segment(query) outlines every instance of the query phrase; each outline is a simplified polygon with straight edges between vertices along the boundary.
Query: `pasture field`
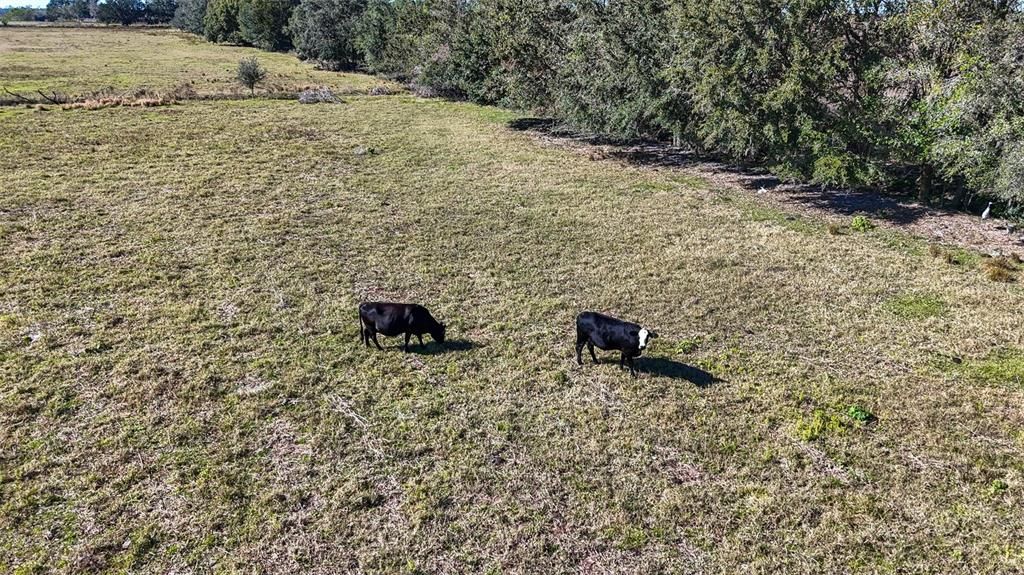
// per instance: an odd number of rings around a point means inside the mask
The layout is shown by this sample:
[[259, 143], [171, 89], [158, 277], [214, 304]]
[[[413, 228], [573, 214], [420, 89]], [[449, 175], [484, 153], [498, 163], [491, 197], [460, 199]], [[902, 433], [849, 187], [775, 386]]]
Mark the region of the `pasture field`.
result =
[[[162, 94], [186, 84], [202, 97], [247, 93], [235, 80], [237, 64], [242, 57], [256, 55], [268, 72], [268, 77], [261, 89], [293, 91], [310, 86], [327, 86], [341, 93], [362, 92], [386, 82], [366, 75], [321, 71], [289, 54], [263, 52], [253, 48], [213, 45], [195, 36], [171, 29], [88, 26], [80, 27], [20, 25], [0, 27], [0, 87], [30, 98], [38, 99], [38, 89], [50, 96], [54, 91], [76, 100], [101, 91], [127, 92], [145, 88]], [[0, 93], [0, 101], [17, 100], [6, 93]]]
[[[920, 239], [878, 229], [835, 235], [820, 221], [783, 213], [678, 173], [589, 158], [510, 128], [520, 116], [492, 108], [399, 95], [350, 97], [345, 104], [304, 105], [284, 100], [197, 101], [159, 108], [0, 110], [0, 573], [138, 573], [1004, 573], [1024, 571], [1024, 344], [1021, 284], [989, 282], [975, 253], [936, 257]], [[641, 321], [660, 333], [633, 379], [612, 364], [576, 366], [572, 351], [574, 314], [590, 308]], [[366, 298], [423, 302], [449, 327], [450, 342], [403, 354], [392, 338], [385, 353], [360, 346], [355, 305]], [[198, 59], [222, 50], [232, 62], [236, 49], [193, 44]], [[102, 37], [84, 44], [102, 51]]]

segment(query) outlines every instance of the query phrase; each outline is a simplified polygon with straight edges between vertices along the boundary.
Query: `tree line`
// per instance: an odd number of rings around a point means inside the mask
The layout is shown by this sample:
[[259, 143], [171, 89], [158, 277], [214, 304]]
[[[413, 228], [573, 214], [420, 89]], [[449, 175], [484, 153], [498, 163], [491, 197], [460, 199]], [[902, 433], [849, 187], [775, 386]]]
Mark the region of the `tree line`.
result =
[[45, 10], [45, 19], [51, 21], [70, 21], [95, 20], [106, 23], [128, 25], [137, 23], [158, 24], [167, 24], [171, 22], [178, 5], [176, 0], [107, 0], [98, 2], [97, 0], [50, 0]]
[[0, 25], [5, 26], [12, 22], [37, 22], [46, 20], [46, 15], [45, 10], [35, 8], [28, 6], [18, 7], [20, 6], [10, 6], [12, 7], [0, 8]]
[[398, 79], [432, 94], [537, 111], [581, 130], [612, 138], [653, 138], [737, 161], [765, 166], [782, 178], [836, 186], [862, 186], [901, 192], [912, 190], [922, 201], [941, 201], [966, 206], [979, 195], [1001, 200], [1004, 215], [1024, 213], [1024, 64], [1024, 2], [1015, 0], [177, 0], [173, 24], [212, 41], [247, 44], [270, 50], [289, 50], [328, 69], [361, 70]]

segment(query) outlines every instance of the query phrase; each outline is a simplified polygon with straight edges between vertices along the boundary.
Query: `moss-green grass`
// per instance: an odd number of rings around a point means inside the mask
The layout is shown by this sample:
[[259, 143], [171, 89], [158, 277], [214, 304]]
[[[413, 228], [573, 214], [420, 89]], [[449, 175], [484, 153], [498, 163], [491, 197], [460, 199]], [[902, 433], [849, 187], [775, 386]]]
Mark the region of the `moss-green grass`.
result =
[[[311, 106], [285, 101], [196, 102], [153, 109], [13, 110], [0, 121], [0, 572], [270, 572], [463, 573], [1010, 572], [1024, 568], [1024, 389], [936, 366], [937, 358], [954, 356], [990, 367], [1022, 348], [1019, 284], [989, 283], [976, 268], [948, 265], [876, 232], [835, 236], [815, 221], [791, 220], [740, 195], [703, 187], [670, 172], [639, 169], [545, 146], [505, 126], [514, 115], [490, 108], [400, 96]], [[359, 345], [355, 307], [361, 299], [422, 301], [449, 325], [450, 348], [403, 355], [392, 338], [385, 353]], [[640, 321], [661, 333], [633, 380], [611, 363], [577, 367], [572, 356], [573, 315], [592, 308]], [[944, 304], [939, 314], [894, 314], [891, 302], [924, 295]], [[697, 387], [684, 364], [724, 380]]]
[[[261, 85], [262, 89], [294, 90], [309, 86], [327, 86], [339, 92], [363, 92], [384, 82], [369, 76], [321, 71], [289, 54], [263, 52], [253, 48], [213, 45], [193, 35], [170, 29], [106, 27], [9, 26], [0, 28], [0, 87], [29, 97], [38, 98], [37, 90], [78, 98], [102, 90], [128, 91], [145, 88], [156, 91], [168, 91], [186, 83], [200, 95], [216, 95], [246, 92], [235, 80], [237, 64], [242, 57], [256, 55], [268, 71], [268, 79]], [[0, 100], [13, 99], [7, 93], [0, 93]]]

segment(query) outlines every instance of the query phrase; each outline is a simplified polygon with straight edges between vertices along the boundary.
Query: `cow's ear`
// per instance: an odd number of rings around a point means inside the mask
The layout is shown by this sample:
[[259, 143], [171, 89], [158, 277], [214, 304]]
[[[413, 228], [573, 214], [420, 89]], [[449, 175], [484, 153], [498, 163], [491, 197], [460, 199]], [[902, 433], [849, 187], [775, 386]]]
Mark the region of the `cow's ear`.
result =
[[649, 333], [649, 337], [652, 339], [660, 337], [659, 336], [656, 332], [652, 331], [650, 331]]

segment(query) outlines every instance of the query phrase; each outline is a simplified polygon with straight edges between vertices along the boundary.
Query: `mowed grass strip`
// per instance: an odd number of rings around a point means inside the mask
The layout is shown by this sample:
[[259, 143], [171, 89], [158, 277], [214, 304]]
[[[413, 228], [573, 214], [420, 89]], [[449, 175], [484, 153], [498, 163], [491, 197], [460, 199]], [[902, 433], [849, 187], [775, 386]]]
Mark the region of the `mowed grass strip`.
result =
[[[951, 266], [927, 255], [925, 243], [879, 231], [833, 237], [822, 224], [773, 213], [743, 197], [702, 187], [672, 172], [641, 169], [544, 146], [505, 126], [515, 116], [495, 109], [401, 96], [313, 106], [281, 101], [199, 102], [162, 108], [85, 111], [8, 110], [0, 119], [0, 447], [0, 571], [496, 573], [643, 572], [1008, 572], [1023, 568], [1024, 388], [995, 379], [1019, 366], [1021, 286], [987, 281], [977, 266]], [[366, 298], [422, 302], [447, 324], [453, 345], [403, 355], [392, 338], [385, 353], [360, 346], [355, 305]], [[661, 333], [631, 379], [613, 364], [575, 366], [572, 317], [586, 308], [641, 321]], [[921, 297], [940, 304], [915, 312]]]
[[[256, 56], [268, 72], [268, 77], [260, 86], [261, 90], [295, 91], [309, 86], [326, 86], [339, 93], [365, 93], [374, 86], [385, 84], [394, 89], [398, 87], [372, 76], [321, 71], [289, 54], [265, 52], [252, 48], [211, 44], [196, 36], [172, 29], [86, 26], [82, 27], [20, 25], [0, 27], [0, 87], [38, 100], [38, 89], [50, 95], [54, 92], [76, 99], [104, 90], [124, 92], [146, 89], [162, 93], [187, 85], [200, 96], [248, 94], [248, 90], [240, 86], [236, 79], [237, 64], [243, 57]], [[5, 93], [1, 93], [0, 100], [16, 100]]]

